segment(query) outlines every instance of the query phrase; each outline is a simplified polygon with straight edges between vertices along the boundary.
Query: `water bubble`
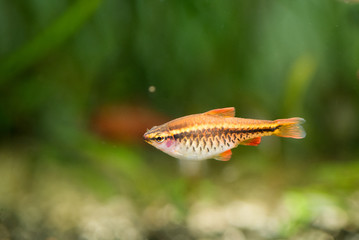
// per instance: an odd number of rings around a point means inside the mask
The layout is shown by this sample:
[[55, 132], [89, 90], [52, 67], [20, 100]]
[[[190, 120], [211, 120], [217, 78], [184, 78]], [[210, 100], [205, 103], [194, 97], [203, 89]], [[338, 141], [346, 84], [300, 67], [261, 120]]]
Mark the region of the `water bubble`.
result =
[[152, 85], [150, 86], [149, 86], [148, 90], [151, 94], [152, 93], [156, 91], [156, 87]]

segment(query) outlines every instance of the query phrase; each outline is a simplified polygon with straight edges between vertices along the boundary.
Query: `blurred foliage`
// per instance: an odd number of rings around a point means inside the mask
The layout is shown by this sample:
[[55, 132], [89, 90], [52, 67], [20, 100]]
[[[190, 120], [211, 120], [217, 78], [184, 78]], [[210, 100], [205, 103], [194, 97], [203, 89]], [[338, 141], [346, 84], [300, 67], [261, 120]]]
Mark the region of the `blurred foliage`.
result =
[[[246, 117], [271, 118], [286, 117], [293, 114], [304, 116], [311, 123], [308, 130], [312, 132], [311, 144], [315, 150], [337, 154], [353, 150], [358, 139], [358, 55], [358, 5], [334, 1], [242, 1], [238, 2], [204, 1], [79, 1], [72, 3], [58, 0], [53, 4], [48, 4], [44, 1], [16, 2], [2, 0], [1, 4], [2, 20], [0, 24], [1, 37], [0, 48], [0, 89], [2, 97], [0, 127], [3, 137], [16, 132], [27, 132], [67, 138], [76, 129], [81, 129], [95, 107], [108, 102], [148, 102], [154, 107], [173, 116], [178, 116], [222, 106], [235, 106], [239, 115]], [[156, 86], [156, 92], [148, 93], [148, 86]]]
[[[359, 5], [357, 1], [321, 0], [233, 1], [205, 0], [185, 1], [153, 0], [87, 0], [68, 1], [64, 0], [0, 0], [0, 177], [0, 239], [68, 238], [97, 239], [174, 239], [204, 238], [209, 239], [274, 239], [280, 237], [296, 239], [357, 239], [359, 230], [358, 204], [359, 80]], [[163, 120], [226, 106], [236, 106], [236, 115], [249, 118], [272, 119], [299, 116], [306, 119], [307, 137], [301, 141], [272, 139], [263, 141], [258, 148], [234, 149], [233, 160], [227, 164], [210, 160], [198, 167], [201, 175], [181, 174], [176, 160], [142, 143], [139, 133]], [[105, 136], [117, 141], [110, 143], [96, 135], [95, 130]]]

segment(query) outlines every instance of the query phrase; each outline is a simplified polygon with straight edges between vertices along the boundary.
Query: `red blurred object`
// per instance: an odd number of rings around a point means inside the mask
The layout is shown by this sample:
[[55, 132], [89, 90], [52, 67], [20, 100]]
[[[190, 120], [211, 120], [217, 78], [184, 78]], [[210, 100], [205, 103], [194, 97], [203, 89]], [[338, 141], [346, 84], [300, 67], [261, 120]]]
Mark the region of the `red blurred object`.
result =
[[153, 127], [153, 126], [162, 124], [168, 121], [169, 118], [154, 110], [140, 105], [113, 104], [100, 107], [95, 113], [92, 119], [92, 130], [103, 138], [107, 140], [118, 142], [143, 142], [142, 137], [146, 130]]

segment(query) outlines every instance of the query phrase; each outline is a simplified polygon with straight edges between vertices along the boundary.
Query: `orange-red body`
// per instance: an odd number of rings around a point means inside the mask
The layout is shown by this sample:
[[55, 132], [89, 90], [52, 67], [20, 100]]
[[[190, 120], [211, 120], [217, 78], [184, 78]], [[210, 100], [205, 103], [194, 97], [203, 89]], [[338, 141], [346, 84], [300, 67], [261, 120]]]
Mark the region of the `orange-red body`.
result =
[[238, 146], [239, 144], [256, 146], [260, 143], [261, 137], [274, 135], [282, 137], [298, 138], [305, 138], [305, 133], [300, 124], [305, 121], [301, 118], [297, 118], [281, 119], [272, 121], [268, 120], [261, 120], [238, 118], [234, 117], [235, 112], [234, 108], [225, 108], [212, 110], [201, 114], [196, 114], [183, 117], [173, 120], [160, 126], [156, 126], [149, 130], [144, 135], [144, 139], [150, 144], [172, 156], [177, 158], [191, 160], [200, 160], [212, 158], [225, 161], [230, 159], [231, 155], [231, 149]]

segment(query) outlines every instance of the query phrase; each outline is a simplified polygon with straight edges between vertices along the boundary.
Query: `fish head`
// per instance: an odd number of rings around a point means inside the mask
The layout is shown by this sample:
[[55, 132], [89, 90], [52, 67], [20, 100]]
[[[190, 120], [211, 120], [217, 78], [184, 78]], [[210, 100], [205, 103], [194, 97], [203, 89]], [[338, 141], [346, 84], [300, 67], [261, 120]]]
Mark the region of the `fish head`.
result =
[[173, 136], [168, 129], [166, 125], [163, 125], [159, 126], [155, 126], [146, 132], [143, 136], [144, 141], [155, 147], [160, 150], [174, 157], [179, 157], [178, 155], [177, 148], [178, 144], [175, 140]]

